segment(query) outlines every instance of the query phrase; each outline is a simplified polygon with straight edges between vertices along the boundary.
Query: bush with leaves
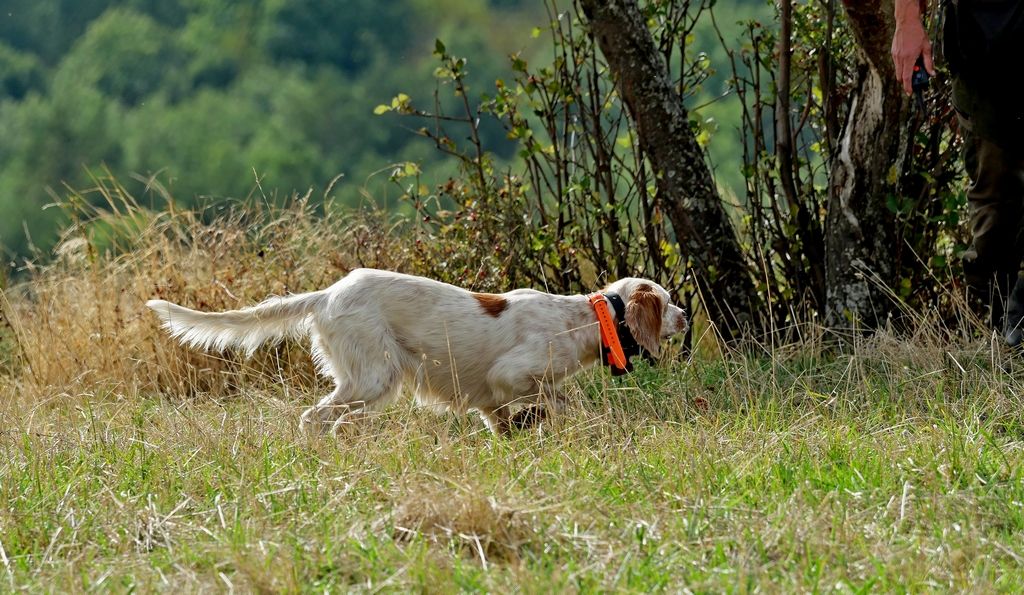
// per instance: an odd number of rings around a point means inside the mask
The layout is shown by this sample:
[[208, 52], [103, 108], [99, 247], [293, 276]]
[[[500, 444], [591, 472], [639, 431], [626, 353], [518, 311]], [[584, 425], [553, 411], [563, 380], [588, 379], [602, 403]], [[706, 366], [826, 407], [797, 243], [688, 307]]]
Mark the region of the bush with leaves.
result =
[[[416, 182], [403, 184], [404, 196], [418, 213], [424, 245], [443, 252], [437, 263], [453, 266], [446, 252], [464, 257], [447, 276], [453, 280], [472, 279], [491, 268], [505, 286], [530, 284], [561, 292], [587, 290], [604, 281], [628, 275], [646, 275], [683, 294], [689, 289], [683, 278], [684, 263], [654, 192], [654, 173], [637, 146], [637, 134], [577, 12], [560, 13], [555, 3], [549, 3], [549, 26], [532, 30], [534, 36], [548, 35], [554, 52], [550, 62], [532, 67], [522, 55], [511, 56], [512, 79], [496, 81], [494, 92], [477, 103], [470, 102], [466, 60], [449, 52], [438, 40], [434, 52], [441, 65], [434, 71], [440, 82], [432, 110], [423, 109], [406, 94], [399, 95], [388, 105], [378, 106], [377, 113], [395, 111], [427, 122], [418, 131], [459, 162], [461, 174], [431, 190]], [[479, 134], [482, 120], [494, 118], [519, 147], [516, 163], [499, 166]], [[664, 24], [665, 37], [679, 36], [693, 27], [701, 11], [663, 2], [650, 17]], [[706, 77], [704, 57], [683, 48], [666, 46], [666, 53], [683, 55], [679, 89], [687, 89]], [[460, 101], [457, 113], [440, 109], [440, 87], [448, 87]], [[395, 178], [402, 183], [407, 176], [403, 169]]]

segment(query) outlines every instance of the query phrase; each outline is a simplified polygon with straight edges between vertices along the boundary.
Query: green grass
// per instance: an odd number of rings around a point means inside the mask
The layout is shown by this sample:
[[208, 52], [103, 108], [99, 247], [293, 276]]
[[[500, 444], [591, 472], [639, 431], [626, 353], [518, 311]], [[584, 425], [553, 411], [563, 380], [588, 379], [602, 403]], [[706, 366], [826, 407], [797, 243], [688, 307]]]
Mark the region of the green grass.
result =
[[680, 362], [613, 381], [602, 372], [584, 375], [569, 386], [576, 404], [544, 428], [505, 439], [490, 436], [472, 416], [436, 415], [404, 402], [342, 437], [309, 438], [298, 433], [297, 416], [314, 396], [244, 385], [236, 394], [182, 398], [125, 393], [55, 394], [43, 400], [13, 398], [0, 411], [4, 421], [0, 443], [0, 591], [166, 590], [321, 591], [326, 589], [450, 591], [821, 591], [1020, 590], [1024, 582], [1024, 492], [1020, 362], [1002, 353], [925, 352], [911, 345], [881, 340], [846, 354], [795, 353]]

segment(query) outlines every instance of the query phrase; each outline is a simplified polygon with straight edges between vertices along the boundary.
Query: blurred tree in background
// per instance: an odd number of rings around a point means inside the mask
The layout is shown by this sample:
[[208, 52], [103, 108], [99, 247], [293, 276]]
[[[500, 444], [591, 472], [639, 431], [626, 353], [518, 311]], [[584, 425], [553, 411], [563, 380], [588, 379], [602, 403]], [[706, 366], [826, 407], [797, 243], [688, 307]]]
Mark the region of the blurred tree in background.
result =
[[[411, 160], [438, 164], [439, 177], [452, 168], [396, 119], [373, 118], [372, 107], [404, 88], [434, 89], [432, 50], [435, 37], [444, 36], [452, 46], [472, 56], [472, 86], [482, 90], [507, 68], [507, 55], [535, 42], [528, 34], [541, 9], [530, 2], [469, 0], [375, 2], [371, 0], [256, 0], [248, 3], [219, 0], [6, 0], [0, 13], [0, 247], [9, 261], [50, 252], [60, 228], [60, 209], [43, 208], [66, 195], [65, 185], [78, 188], [90, 186], [90, 172], [108, 170], [136, 191], [145, 189], [143, 180], [157, 173], [183, 207], [248, 196], [258, 184], [269, 201], [311, 189], [317, 197], [338, 174], [345, 174], [331, 196], [337, 204], [356, 205], [367, 196], [386, 201], [387, 175], [373, 176], [393, 162]], [[498, 157], [511, 157], [515, 148], [496, 125], [482, 127]]]

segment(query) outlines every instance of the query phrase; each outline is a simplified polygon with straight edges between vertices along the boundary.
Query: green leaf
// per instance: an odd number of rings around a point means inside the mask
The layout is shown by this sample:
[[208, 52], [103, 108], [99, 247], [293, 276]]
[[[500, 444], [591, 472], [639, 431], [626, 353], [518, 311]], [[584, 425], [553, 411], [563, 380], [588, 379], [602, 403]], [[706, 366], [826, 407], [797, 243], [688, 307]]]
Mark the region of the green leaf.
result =
[[706, 128], [702, 128], [696, 137], [697, 142], [700, 147], [705, 148], [708, 146], [711, 140], [711, 136], [710, 131]]
[[388, 105], [380, 104], [374, 108], [373, 113], [376, 115], [381, 115], [387, 112], [391, 111], [392, 108]]

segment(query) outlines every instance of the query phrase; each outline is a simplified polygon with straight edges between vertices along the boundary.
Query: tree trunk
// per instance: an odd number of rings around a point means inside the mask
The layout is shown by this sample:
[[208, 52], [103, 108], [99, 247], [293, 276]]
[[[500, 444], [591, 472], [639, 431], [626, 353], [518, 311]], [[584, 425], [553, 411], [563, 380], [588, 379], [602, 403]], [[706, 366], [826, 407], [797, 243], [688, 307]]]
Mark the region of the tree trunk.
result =
[[841, 136], [839, 152], [831, 168], [826, 229], [826, 324], [833, 328], [848, 327], [855, 322], [866, 329], [883, 325], [894, 305], [889, 289], [898, 287], [899, 268], [893, 257], [897, 235], [894, 216], [887, 207], [888, 198], [897, 192], [907, 148], [907, 126], [909, 103], [902, 95], [889, 52], [894, 29], [893, 0], [843, 0], [861, 55], [852, 104]]
[[734, 231], [690, 124], [687, 112], [674, 89], [667, 69], [635, 0], [579, 0], [592, 33], [607, 62], [620, 94], [637, 129], [640, 146], [656, 171], [658, 201], [666, 211], [685, 257], [689, 258], [700, 295], [709, 315], [726, 340], [731, 340], [743, 327], [752, 324], [759, 309], [757, 294]]

